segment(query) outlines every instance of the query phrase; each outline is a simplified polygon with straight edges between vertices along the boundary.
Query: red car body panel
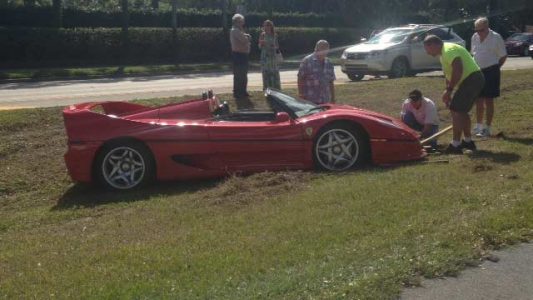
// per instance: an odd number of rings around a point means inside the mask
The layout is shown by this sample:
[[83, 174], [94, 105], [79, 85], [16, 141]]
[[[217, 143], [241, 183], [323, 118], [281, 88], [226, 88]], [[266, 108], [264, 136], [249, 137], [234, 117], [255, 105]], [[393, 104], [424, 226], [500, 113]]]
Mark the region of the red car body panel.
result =
[[303, 117], [266, 120], [239, 121], [219, 120], [213, 117], [213, 111], [217, 104], [216, 98], [200, 99], [153, 108], [131, 103], [119, 102], [84, 103], [67, 107], [63, 112], [68, 141], [68, 150], [64, 157], [70, 175], [74, 181], [91, 182], [93, 177], [94, 162], [99, 152], [106, 143], [122, 139], [131, 139], [142, 142], [151, 150], [156, 166], [156, 179], [161, 180], [177, 180], [216, 177], [235, 172], [253, 172], [269, 170], [305, 169], [314, 169], [313, 148], [315, 137], [323, 127], [335, 121], [352, 122], [364, 129], [368, 136], [372, 161], [377, 164], [388, 164], [424, 158], [425, 153], [418, 140], [418, 134], [397, 120], [381, 114], [343, 105], [327, 105], [327, 110]]

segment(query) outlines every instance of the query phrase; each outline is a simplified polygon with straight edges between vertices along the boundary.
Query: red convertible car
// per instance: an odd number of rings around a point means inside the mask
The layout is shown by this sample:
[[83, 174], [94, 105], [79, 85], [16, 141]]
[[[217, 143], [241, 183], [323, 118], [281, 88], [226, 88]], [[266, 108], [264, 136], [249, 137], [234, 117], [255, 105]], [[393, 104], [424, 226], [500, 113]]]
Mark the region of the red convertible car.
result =
[[123, 190], [132, 189], [153, 180], [173, 180], [216, 177], [235, 172], [249, 173], [269, 170], [308, 169], [314, 168], [332, 171], [344, 171], [368, 161], [378, 164], [388, 164], [424, 158], [425, 153], [416, 133], [397, 120], [381, 114], [345, 105], [328, 104], [318, 105], [294, 98], [275, 90], [266, 90], [265, 97], [271, 109], [266, 111], [246, 110], [231, 112], [227, 103], [220, 103], [217, 97], [210, 95], [194, 100], [154, 108], [126, 102], [83, 103], [65, 108], [63, 114], [68, 140], [68, 148], [65, 159], [69, 174], [75, 182], [98, 182], [109, 188]]

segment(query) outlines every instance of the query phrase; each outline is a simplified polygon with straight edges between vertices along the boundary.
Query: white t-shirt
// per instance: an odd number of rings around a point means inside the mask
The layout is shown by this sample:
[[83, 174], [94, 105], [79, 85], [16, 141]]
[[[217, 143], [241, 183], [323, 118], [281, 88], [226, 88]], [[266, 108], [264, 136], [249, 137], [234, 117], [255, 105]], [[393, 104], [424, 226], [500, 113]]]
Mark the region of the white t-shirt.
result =
[[483, 42], [481, 42], [478, 33], [474, 33], [471, 39], [471, 52], [476, 62], [481, 69], [486, 68], [495, 65], [499, 63], [499, 59], [507, 55], [507, 54], [504, 42], [501, 36], [497, 33], [489, 29], [489, 33]]
[[414, 116], [418, 123], [425, 125], [428, 124], [435, 125], [439, 125], [439, 121], [436, 107], [433, 101], [426, 97], [422, 97], [421, 104], [419, 108], [417, 109], [413, 106], [410, 99], [406, 99], [402, 105], [402, 109], [401, 116], [403, 117], [407, 112], [411, 112]]

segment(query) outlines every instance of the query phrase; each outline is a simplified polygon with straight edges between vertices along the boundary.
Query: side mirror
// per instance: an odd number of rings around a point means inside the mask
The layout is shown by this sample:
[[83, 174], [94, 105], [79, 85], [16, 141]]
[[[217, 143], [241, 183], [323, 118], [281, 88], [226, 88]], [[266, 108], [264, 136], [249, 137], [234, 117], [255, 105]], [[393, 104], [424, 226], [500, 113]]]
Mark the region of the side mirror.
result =
[[290, 120], [290, 116], [285, 112], [277, 112], [275, 118], [274, 123], [281, 123], [286, 122]]

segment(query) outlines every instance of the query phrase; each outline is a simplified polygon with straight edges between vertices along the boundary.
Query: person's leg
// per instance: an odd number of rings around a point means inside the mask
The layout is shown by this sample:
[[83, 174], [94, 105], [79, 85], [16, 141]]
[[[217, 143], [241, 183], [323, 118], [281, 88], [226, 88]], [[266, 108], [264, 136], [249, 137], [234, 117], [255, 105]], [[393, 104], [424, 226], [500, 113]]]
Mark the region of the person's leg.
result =
[[266, 90], [269, 86], [269, 72], [263, 69], [262, 72], [263, 89], [264, 90]]
[[480, 132], [482, 130], [483, 126], [483, 120], [485, 109], [485, 100], [487, 100], [483, 97], [481, 97], [476, 100], [476, 126], [474, 130], [476, 134]]
[[491, 126], [494, 114], [494, 99], [492, 98], [486, 98], [485, 102], [486, 108], [486, 122], [487, 126]]
[[242, 85], [242, 89], [244, 93], [244, 96], [248, 96], [249, 95], [247, 90], [248, 78], [248, 72], [249, 66], [248, 55], [246, 54], [244, 58], [243, 72], [242, 77], [243, 75]]
[[412, 112], [408, 111], [402, 118], [403, 123], [405, 124], [412, 129], [418, 131], [422, 131], [423, 127], [423, 125], [419, 123], [418, 122]]
[[461, 113], [452, 111], [451, 113], [452, 115], [452, 124], [453, 128], [452, 129], [453, 135], [452, 139], [454, 146], [461, 141], [461, 136], [463, 131], [464, 125], [464, 121], [461, 117]]
[[273, 87], [279, 90], [281, 90], [280, 75], [279, 71], [275, 70], [277, 71], [273, 71], [274, 82], [273, 83]]
[[238, 98], [246, 96], [245, 83], [245, 74], [246, 70], [244, 66], [242, 65], [238, 65], [234, 66], [234, 96]]

